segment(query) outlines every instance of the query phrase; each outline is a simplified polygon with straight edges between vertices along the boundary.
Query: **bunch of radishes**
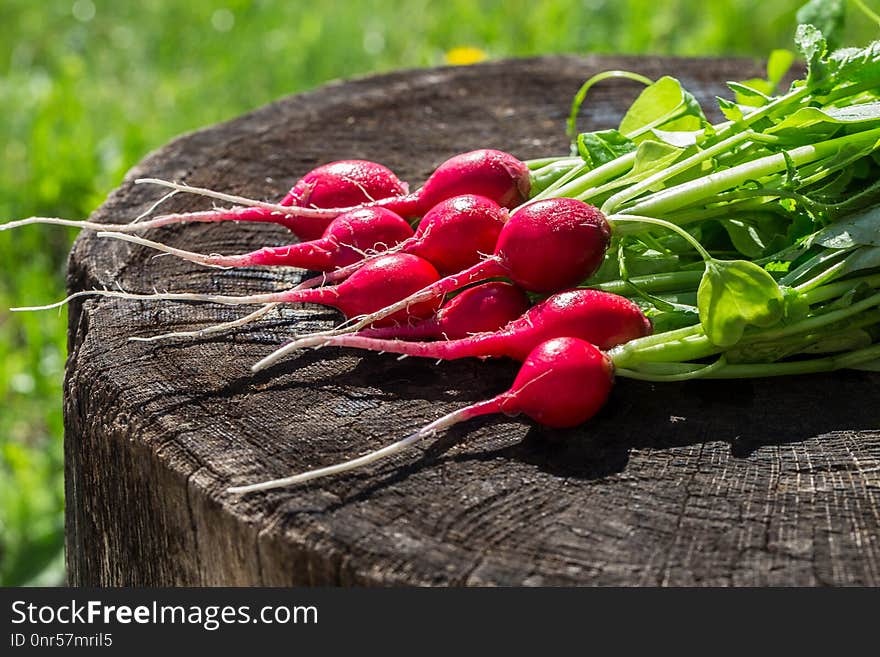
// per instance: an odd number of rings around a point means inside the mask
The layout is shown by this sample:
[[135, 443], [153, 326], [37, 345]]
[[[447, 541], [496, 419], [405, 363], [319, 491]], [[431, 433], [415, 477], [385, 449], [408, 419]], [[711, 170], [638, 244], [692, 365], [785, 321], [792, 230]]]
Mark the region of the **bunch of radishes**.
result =
[[[595, 290], [572, 288], [591, 276], [601, 264], [612, 233], [607, 220], [595, 207], [565, 197], [528, 203], [530, 172], [527, 164], [499, 150], [485, 149], [454, 156], [437, 168], [422, 188], [413, 193], [385, 166], [367, 161], [343, 161], [320, 166], [299, 180], [279, 204], [260, 203], [176, 184], [176, 190], [196, 191], [238, 202], [232, 209], [169, 215], [128, 225], [102, 225], [79, 221], [79, 226], [100, 231], [100, 235], [136, 242], [209, 266], [285, 265], [324, 272], [286, 292], [240, 297], [193, 294], [135, 295], [119, 291], [87, 291], [74, 296], [97, 295], [238, 304], [306, 302], [336, 307], [349, 323], [333, 331], [299, 338], [253, 366], [260, 370], [299, 347], [335, 345], [439, 359], [509, 357], [524, 363], [510, 390], [492, 400], [476, 404], [432, 423], [415, 434], [421, 438], [453, 423], [486, 413], [524, 414], [549, 427], [570, 427], [584, 422], [602, 406], [612, 385], [612, 361], [601, 351], [649, 333], [652, 326], [636, 305], [623, 297]], [[178, 250], [130, 234], [180, 221], [276, 221], [306, 241], [240, 255], [205, 255]], [[338, 471], [364, 463], [413, 442], [409, 440], [333, 470]], [[533, 306], [527, 292], [546, 297]], [[421, 218], [415, 231], [405, 219]]]

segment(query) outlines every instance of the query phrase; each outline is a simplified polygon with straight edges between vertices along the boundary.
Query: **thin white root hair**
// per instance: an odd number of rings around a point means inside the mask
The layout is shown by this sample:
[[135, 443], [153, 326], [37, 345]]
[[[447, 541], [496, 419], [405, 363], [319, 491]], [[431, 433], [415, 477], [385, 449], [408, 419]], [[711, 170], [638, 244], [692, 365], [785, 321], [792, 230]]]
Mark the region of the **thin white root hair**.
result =
[[279, 348], [254, 364], [251, 368], [252, 373], [256, 373], [270, 367], [290, 353], [302, 349], [310, 347], [322, 348], [328, 345], [332, 337], [346, 333], [346, 329], [338, 329], [322, 332], [317, 332], [304, 337], [296, 339]]
[[129, 225], [136, 224], [150, 215], [163, 203], [179, 193], [178, 190], [172, 190], [159, 199], [146, 210], [135, 218]]
[[195, 293], [157, 293], [149, 295], [110, 290], [88, 290], [75, 293], [59, 301], [47, 305], [11, 308], [9, 312], [26, 312], [48, 310], [61, 307], [78, 298], [87, 297], [103, 297], [142, 301], [206, 302], [227, 305], [246, 305], [274, 303], [279, 301], [284, 293], [275, 293], [258, 295], [240, 296], [211, 295]]
[[104, 224], [92, 222], [85, 220], [72, 220], [50, 217], [30, 217], [24, 219], [8, 222], [4, 224], [0, 224], [0, 232], [20, 227], [31, 225], [54, 225], [84, 229], [101, 230], [113, 229], [114, 224]]
[[227, 493], [247, 493], [294, 485], [319, 478], [342, 473], [356, 469], [393, 455], [404, 450], [425, 438], [434, 434], [467, 418], [467, 412], [471, 409], [463, 408], [448, 414], [429, 424], [407, 437], [363, 456], [341, 463], [309, 471], [289, 477], [243, 486], [231, 487], [227, 489]]
[[[303, 208], [285, 206], [256, 200], [199, 187], [192, 186], [182, 183], [173, 182], [155, 178], [142, 178], [134, 180], [136, 184], [153, 184], [170, 188], [177, 191], [190, 193], [220, 200], [240, 205], [261, 208], [284, 215], [295, 214], [300, 214]], [[316, 209], [311, 212], [318, 212]]]
[[233, 267], [220, 265], [210, 262], [212, 256], [188, 251], [180, 249], [134, 235], [112, 231], [102, 231], [97, 233], [97, 237], [115, 239], [125, 241], [154, 249], [173, 256], [208, 267], [219, 269], [232, 269]]
[[272, 312], [279, 305], [277, 302], [267, 304], [256, 311], [236, 320], [222, 323], [202, 329], [191, 331], [171, 332], [148, 337], [130, 337], [128, 341], [145, 342], [154, 342], [177, 338], [196, 338], [237, 328], [256, 321]]

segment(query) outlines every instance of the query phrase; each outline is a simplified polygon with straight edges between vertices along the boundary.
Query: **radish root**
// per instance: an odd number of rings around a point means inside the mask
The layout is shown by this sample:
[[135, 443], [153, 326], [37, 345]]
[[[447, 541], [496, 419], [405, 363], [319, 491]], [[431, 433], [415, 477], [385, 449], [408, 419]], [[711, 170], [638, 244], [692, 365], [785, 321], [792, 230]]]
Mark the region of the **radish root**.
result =
[[256, 311], [238, 319], [197, 330], [189, 331], [173, 332], [147, 337], [130, 337], [129, 340], [139, 342], [155, 342], [177, 338], [196, 338], [237, 328], [254, 322], [271, 313], [279, 304], [277, 302], [267, 304]]
[[283, 292], [244, 296], [213, 295], [196, 293], [165, 293], [143, 294], [112, 290], [87, 290], [74, 293], [59, 301], [41, 306], [19, 307], [10, 309], [11, 312], [27, 312], [47, 310], [59, 308], [78, 298], [89, 297], [103, 297], [142, 301], [205, 302], [226, 305], [248, 305], [284, 302], [287, 292]]
[[480, 415], [499, 412], [502, 395], [493, 399], [481, 402], [452, 412], [428, 424], [409, 436], [365, 455], [348, 461], [287, 477], [244, 486], [231, 487], [227, 489], [227, 493], [247, 493], [299, 484], [311, 480], [350, 471], [388, 457], [402, 451], [424, 439], [451, 426]]
[[223, 257], [218, 254], [201, 254], [180, 249], [137, 236], [111, 231], [101, 231], [96, 234], [101, 238], [109, 238], [128, 242], [151, 248], [167, 254], [173, 255], [184, 260], [208, 267], [220, 269], [231, 269], [234, 267], [220, 265], [212, 263], [211, 260], [218, 257]]
[[[176, 191], [190, 193], [236, 204], [236, 205], [262, 208], [281, 216], [292, 216], [322, 218], [338, 216], [345, 209], [341, 208], [330, 209], [306, 208], [295, 206], [286, 206], [252, 199], [185, 184], [154, 178], [142, 178], [134, 180], [136, 184], [152, 184], [167, 187]], [[164, 218], [159, 216], [156, 220]]]

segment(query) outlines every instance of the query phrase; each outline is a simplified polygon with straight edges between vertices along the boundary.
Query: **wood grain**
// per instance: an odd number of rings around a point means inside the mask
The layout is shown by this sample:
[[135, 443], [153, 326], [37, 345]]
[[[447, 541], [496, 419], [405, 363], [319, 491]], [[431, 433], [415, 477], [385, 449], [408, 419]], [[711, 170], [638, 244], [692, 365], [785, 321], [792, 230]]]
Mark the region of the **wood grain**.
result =
[[[70, 313], [69, 358], [65, 388], [68, 566], [73, 585], [844, 585], [880, 585], [880, 377], [856, 372], [778, 380], [660, 384], [619, 381], [608, 406], [595, 420], [576, 430], [556, 434], [513, 419], [473, 421], [450, 432], [437, 443], [360, 472], [298, 488], [231, 497], [223, 489], [328, 464], [375, 448], [450, 410], [506, 388], [516, 369], [510, 362], [431, 362], [338, 350], [306, 353], [256, 377], [247, 368], [294, 332], [329, 326], [338, 316], [315, 307], [295, 306], [249, 330], [205, 339], [152, 344], [129, 342], [129, 336], [193, 329], [233, 318], [248, 311], [210, 305], [140, 303], [102, 299], [75, 304]], [[499, 147], [524, 158], [565, 152], [564, 123], [570, 98], [584, 79], [603, 68], [627, 68], [651, 76], [676, 74], [708, 107], [725, 80], [754, 76], [759, 66], [751, 61], [552, 57], [398, 73], [339, 83], [277, 102], [239, 119], [180, 138], [145, 159], [92, 217], [99, 221], [128, 222], [161, 194], [156, 188], [132, 185], [135, 176], [158, 176], [260, 198], [278, 198], [296, 178], [319, 163], [342, 158], [375, 158], [416, 184], [450, 154], [479, 147]], [[280, 289], [298, 278], [297, 271], [217, 271], [155, 255], [146, 249], [83, 234], [71, 254], [68, 284], [71, 291], [119, 284], [128, 291], [191, 290], [238, 294]], [[184, 248], [229, 254], [290, 239], [283, 229], [271, 226], [189, 225], [162, 229], [151, 236]], [[606, 82], [592, 91], [581, 123], [593, 128], [613, 126], [639, 89], [630, 82]], [[206, 200], [178, 195], [168, 207], [182, 211], [210, 207]]]

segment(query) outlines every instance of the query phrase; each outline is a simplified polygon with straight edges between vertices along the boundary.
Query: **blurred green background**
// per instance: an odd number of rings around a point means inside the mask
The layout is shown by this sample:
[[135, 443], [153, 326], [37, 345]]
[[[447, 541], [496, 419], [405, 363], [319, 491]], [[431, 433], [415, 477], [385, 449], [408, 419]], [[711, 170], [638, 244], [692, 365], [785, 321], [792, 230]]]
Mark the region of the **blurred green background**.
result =
[[[800, 0], [716, 0], [565, 0], [527, 1], [428, 0], [334, 3], [291, 0], [187, 0], [0, 0], [0, 221], [33, 215], [85, 218], [139, 159], [177, 134], [227, 119], [284, 95], [311, 88], [327, 80], [404, 67], [432, 66], [475, 55], [466, 46], [489, 58], [556, 53], [640, 53], [765, 56], [772, 48], [789, 47]], [[32, 227], [0, 234], [0, 579], [2, 585], [63, 583], [62, 384], [66, 321], [56, 313], [9, 315], [7, 307], [52, 300], [62, 295], [65, 260], [74, 233], [57, 228]], [[849, 43], [865, 43], [878, 29], [851, 7]]]

